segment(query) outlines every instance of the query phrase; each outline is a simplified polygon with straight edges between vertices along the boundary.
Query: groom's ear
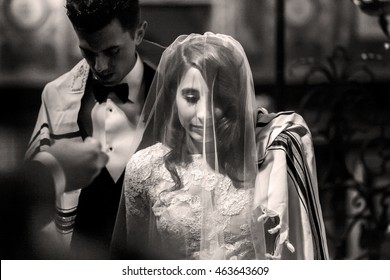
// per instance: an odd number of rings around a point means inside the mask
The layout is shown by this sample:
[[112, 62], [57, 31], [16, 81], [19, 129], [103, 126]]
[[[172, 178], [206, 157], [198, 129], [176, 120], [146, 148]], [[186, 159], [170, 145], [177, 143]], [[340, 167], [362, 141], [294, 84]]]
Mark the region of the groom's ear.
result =
[[146, 31], [148, 24], [146, 21], [143, 21], [143, 22], [139, 24], [135, 32], [134, 39], [134, 40], [137, 47], [142, 41], [146, 32]]

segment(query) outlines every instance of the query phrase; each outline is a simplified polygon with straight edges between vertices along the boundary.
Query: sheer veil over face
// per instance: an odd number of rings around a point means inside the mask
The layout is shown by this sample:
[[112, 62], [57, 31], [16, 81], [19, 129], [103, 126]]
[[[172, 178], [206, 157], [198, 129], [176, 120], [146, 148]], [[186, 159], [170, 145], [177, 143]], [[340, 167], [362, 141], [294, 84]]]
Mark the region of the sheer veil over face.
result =
[[[249, 258], [264, 258], [264, 234], [262, 228], [254, 221], [252, 199], [257, 170], [257, 162], [255, 136], [256, 107], [253, 83], [250, 67], [242, 46], [230, 36], [208, 32], [202, 35], [196, 34], [179, 36], [164, 52], [147, 98], [138, 130], [152, 131], [154, 140], [169, 148], [169, 152], [164, 155], [164, 164], [174, 184], [163, 192], [185, 189], [189, 186], [179, 171], [184, 169], [195, 174], [201, 181], [198, 187], [190, 187], [189, 192], [198, 199], [202, 210], [200, 214], [199, 258], [212, 258], [221, 259], [228, 258], [229, 247], [226, 243], [228, 233], [234, 236], [248, 230], [253, 236], [248, 237], [252, 242], [239, 245], [249, 247], [241, 252]], [[195, 159], [200, 159], [201, 168], [194, 171], [189, 170]], [[237, 198], [239, 194], [248, 198], [242, 201]], [[233, 209], [241, 204], [240, 209], [233, 213]], [[231, 205], [225, 204], [226, 200], [230, 201]], [[226, 184], [224, 179], [231, 183]]]
[[203, 35], [195, 34], [180, 36], [163, 54], [145, 106], [142, 126], [153, 126], [155, 139], [171, 148], [175, 153], [179, 163], [186, 162], [186, 154], [195, 153], [193, 145], [197, 146], [201, 143], [202, 149], [196, 152], [208, 155], [216, 153], [219, 160], [212, 167], [218, 171], [228, 175], [238, 184], [251, 181], [255, 172], [255, 137], [254, 133], [256, 110], [253, 82], [249, 64], [243, 49], [239, 43], [230, 36], [208, 32]]

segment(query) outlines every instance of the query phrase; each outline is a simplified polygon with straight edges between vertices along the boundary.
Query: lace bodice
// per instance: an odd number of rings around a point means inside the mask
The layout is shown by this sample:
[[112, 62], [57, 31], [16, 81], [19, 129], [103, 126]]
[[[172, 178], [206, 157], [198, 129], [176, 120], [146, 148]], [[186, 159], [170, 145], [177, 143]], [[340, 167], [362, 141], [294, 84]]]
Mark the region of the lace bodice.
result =
[[[173, 190], [174, 182], [165, 166], [163, 156], [170, 150], [162, 144], [158, 143], [135, 154], [129, 162], [126, 169], [124, 194], [125, 193], [127, 229], [127, 238], [131, 239], [133, 234], [142, 227], [149, 226], [146, 221], [152, 211], [162, 249], [168, 251], [171, 258], [180, 259], [198, 259], [202, 253], [202, 258], [238, 258], [242, 259], [252, 258], [254, 254], [250, 234], [249, 218], [250, 199], [252, 195], [251, 190], [239, 189], [235, 188], [229, 178], [204, 167], [201, 155], [194, 155], [190, 164], [177, 168], [183, 187]], [[209, 252], [200, 252], [201, 233], [202, 225], [208, 225], [206, 241], [213, 243], [223, 234], [222, 240]], [[213, 197], [213, 210], [202, 217], [206, 197]]]

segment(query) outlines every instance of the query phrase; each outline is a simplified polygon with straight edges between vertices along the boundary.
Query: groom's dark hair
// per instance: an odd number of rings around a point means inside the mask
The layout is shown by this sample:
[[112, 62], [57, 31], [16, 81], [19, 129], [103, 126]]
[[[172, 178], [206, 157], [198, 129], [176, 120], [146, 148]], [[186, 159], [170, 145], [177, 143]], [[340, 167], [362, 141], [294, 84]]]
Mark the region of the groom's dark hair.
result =
[[67, 15], [75, 29], [84, 32], [95, 32], [105, 27], [115, 19], [118, 19], [124, 30], [128, 30], [133, 36], [140, 21], [140, 15], [139, 0], [67, 0], [66, 3]]

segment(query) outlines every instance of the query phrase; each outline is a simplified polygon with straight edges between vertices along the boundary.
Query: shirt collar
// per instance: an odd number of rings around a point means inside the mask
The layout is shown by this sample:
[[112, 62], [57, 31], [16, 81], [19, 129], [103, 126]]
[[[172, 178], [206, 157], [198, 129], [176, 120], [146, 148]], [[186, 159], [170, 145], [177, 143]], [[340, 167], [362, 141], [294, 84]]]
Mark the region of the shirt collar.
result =
[[127, 83], [129, 87], [129, 94], [128, 99], [135, 103], [138, 99], [143, 80], [144, 66], [142, 60], [138, 54], [137, 52], [136, 54], [137, 58], [135, 64], [133, 68], [124, 78], [121, 82], [122, 83]]

